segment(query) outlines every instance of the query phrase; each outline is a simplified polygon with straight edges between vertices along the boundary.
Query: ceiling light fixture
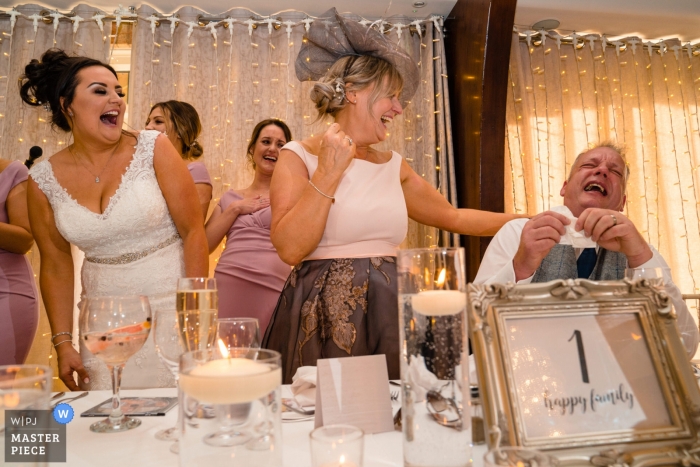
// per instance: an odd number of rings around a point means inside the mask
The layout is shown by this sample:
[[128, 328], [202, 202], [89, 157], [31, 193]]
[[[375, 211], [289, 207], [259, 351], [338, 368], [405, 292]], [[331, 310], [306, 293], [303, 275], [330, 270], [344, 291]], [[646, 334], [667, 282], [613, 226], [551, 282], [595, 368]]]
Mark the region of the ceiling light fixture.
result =
[[531, 27], [531, 29], [536, 30], [544, 29], [545, 30], [550, 30], [558, 28], [560, 25], [560, 21], [553, 19], [544, 19], [546, 20], [541, 20], [535, 23]]
[[427, 2], [423, 1], [416, 1], [412, 4], [414, 8], [422, 8], [426, 6]]

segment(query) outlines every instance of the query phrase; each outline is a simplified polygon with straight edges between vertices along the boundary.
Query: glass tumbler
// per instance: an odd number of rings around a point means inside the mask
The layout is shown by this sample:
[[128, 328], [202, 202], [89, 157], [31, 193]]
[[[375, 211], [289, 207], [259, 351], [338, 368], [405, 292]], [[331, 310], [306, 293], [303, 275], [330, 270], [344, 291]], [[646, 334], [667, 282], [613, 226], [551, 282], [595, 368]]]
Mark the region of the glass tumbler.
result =
[[400, 249], [397, 258], [400, 334], [403, 350], [401, 365], [402, 389], [402, 415], [404, 462], [413, 467], [457, 467], [471, 465], [471, 430], [466, 307], [467, 303], [464, 267], [464, 250], [459, 248]]
[[312, 467], [363, 467], [364, 440], [364, 432], [359, 428], [348, 425], [327, 425], [313, 430], [310, 434], [310, 442], [312, 463]]

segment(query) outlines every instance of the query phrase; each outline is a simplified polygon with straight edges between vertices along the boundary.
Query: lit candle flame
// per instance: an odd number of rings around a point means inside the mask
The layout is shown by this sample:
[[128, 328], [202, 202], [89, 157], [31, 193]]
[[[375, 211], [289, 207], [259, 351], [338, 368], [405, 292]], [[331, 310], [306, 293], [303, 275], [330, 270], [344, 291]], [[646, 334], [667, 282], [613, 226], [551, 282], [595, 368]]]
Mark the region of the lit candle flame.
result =
[[341, 466], [345, 464], [345, 456], [343, 455], [341, 455], [339, 461], [339, 463]]
[[444, 285], [446, 277], [446, 270], [444, 267], [440, 272], [436, 281], [436, 286], [441, 289]]
[[230, 354], [227, 348], [222, 339], [218, 339], [218, 346], [221, 354], [223, 358], [229, 358], [230, 360]]

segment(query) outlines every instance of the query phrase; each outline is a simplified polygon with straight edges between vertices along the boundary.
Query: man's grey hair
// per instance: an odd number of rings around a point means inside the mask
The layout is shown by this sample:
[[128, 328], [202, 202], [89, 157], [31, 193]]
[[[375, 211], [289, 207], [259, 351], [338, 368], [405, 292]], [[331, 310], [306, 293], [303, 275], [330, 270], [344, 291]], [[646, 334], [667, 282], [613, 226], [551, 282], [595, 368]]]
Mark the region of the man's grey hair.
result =
[[580, 157], [592, 150], [603, 147], [611, 149], [619, 154], [625, 166], [623, 181], [624, 192], [626, 193], [627, 182], [630, 175], [630, 169], [626, 157], [626, 147], [618, 144], [610, 140], [600, 142], [590, 145], [588, 149], [578, 154], [572, 165], [567, 178], [567, 182], [570, 180], [573, 170], [577, 163]]

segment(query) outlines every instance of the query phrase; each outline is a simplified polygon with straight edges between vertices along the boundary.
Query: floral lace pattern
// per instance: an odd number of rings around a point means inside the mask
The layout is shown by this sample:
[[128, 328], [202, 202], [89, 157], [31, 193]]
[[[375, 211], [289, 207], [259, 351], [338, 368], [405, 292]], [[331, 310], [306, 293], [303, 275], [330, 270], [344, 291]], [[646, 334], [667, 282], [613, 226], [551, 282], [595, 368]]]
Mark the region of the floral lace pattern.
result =
[[[350, 355], [357, 338], [357, 329], [350, 320], [354, 312], [367, 313], [367, 295], [369, 279], [364, 280], [359, 286], [353, 284], [356, 273], [353, 267], [354, 258], [334, 259], [329, 269], [316, 279], [313, 287], [320, 292], [304, 302], [301, 309], [301, 329], [304, 335], [298, 346], [300, 364], [304, 364], [302, 354], [304, 347], [315, 335], [319, 334], [319, 339], [324, 343], [331, 338], [336, 346]], [[381, 265], [385, 262], [395, 263], [395, 258], [389, 257], [372, 257], [369, 262], [375, 270], [381, 272], [388, 284], [392, 283], [389, 276], [381, 270]], [[290, 286], [295, 288], [299, 269], [298, 265], [292, 272], [290, 279]]]
[[[153, 155], [157, 131], [142, 131], [139, 135], [132, 161], [122, 177], [121, 183], [102, 214], [93, 212], [78, 203], [56, 180], [49, 160], [43, 161], [32, 168], [30, 175], [50, 202], [58, 230], [65, 239], [84, 251], [86, 256], [98, 258], [111, 258], [130, 253], [145, 251], [168, 240], [178, 233], [158, 184], [153, 166]], [[174, 308], [177, 279], [184, 275], [184, 260], [182, 240], [170, 245], [131, 263], [114, 265], [84, 262], [81, 273], [82, 285], [82, 296], [94, 296], [144, 294], [149, 296], [152, 311], [162, 308]], [[150, 336], [143, 348], [128, 361], [122, 377], [122, 388], [168, 387], [175, 386], [172, 375], [155, 354], [152, 338]], [[111, 376], [105, 365], [81, 345], [81, 357], [90, 377], [89, 389], [111, 389]]]

